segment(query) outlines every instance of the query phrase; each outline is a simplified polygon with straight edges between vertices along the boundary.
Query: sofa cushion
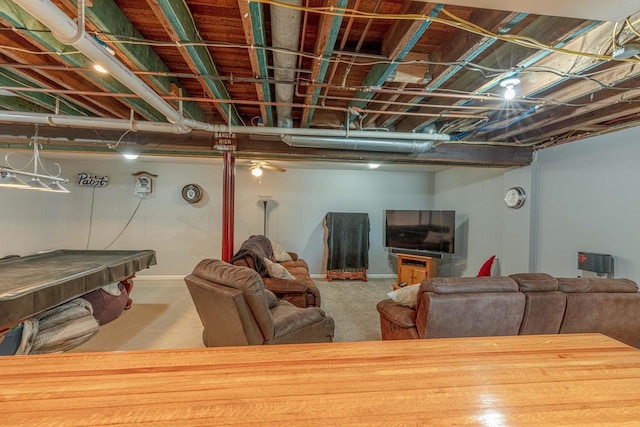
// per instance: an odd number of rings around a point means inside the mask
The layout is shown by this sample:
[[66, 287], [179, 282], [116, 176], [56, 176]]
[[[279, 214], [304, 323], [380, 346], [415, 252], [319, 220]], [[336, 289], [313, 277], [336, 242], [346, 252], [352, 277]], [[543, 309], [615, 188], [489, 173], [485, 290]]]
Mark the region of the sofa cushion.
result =
[[515, 280], [519, 287], [520, 291], [525, 292], [549, 292], [558, 290], [558, 280], [549, 274], [543, 273], [521, 273], [517, 274], [509, 275], [511, 279]]
[[268, 259], [269, 258], [264, 258], [263, 261], [270, 277], [279, 278], [281, 279], [292, 280], [296, 278], [283, 266]]
[[513, 280], [507, 277], [438, 277], [424, 280], [421, 285], [422, 292], [431, 292], [440, 294], [467, 293], [505, 292], [518, 292], [518, 284]]
[[417, 303], [417, 297], [419, 289], [419, 284], [414, 285], [409, 285], [387, 293], [387, 294], [393, 301], [397, 303], [408, 307], [415, 308]]
[[634, 282], [628, 279], [618, 278], [619, 279], [601, 278], [558, 278], [559, 290], [566, 293], [633, 293], [638, 292], [638, 285]]

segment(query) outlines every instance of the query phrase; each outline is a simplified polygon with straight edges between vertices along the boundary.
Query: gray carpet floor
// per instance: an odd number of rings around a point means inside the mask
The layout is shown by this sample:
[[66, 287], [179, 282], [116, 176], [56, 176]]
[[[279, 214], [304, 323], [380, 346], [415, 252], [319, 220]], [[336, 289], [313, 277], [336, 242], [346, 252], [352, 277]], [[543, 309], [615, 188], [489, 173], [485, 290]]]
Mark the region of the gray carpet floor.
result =
[[[202, 332], [202, 325], [183, 280], [136, 280], [132, 294], [133, 306], [114, 321], [101, 327], [98, 334], [85, 343], [70, 351], [79, 352], [190, 348], [203, 347], [201, 336]], [[322, 298], [322, 307], [335, 321], [335, 341], [355, 341], [380, 340], [379, 317], [375, 306], [378, 302], [387, 297], [386, 293], [390, 291], [393, 279], [375, 279], [367, 282], [343, 280], [335, 280], [331, 282], [316, 279]]]
[[376, 304], [383, 299], [388, 298], [387, 293], [391, 291], [393, 279], [374, 279], [367, 282], [344, 280], [335, 280], [331, 282], [316, 280], [316, 283], [320, 290], [322, 299], [322, 307], [329, 316], [333, 317], [335, 324], [335, 332], [334, 341], [338, 342], [349, 341], [368, 341], [381, 339], [379, 315], [376, 309]]

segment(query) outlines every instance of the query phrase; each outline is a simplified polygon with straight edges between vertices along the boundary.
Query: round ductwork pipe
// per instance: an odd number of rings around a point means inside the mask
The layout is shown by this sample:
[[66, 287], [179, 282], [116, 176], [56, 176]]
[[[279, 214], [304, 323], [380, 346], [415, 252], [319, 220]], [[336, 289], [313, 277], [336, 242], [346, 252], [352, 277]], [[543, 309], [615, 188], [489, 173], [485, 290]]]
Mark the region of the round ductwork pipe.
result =
[[432, 149], [434, 145], [434, 141], [397, 140], [389, 139], [357, 138], [341, 138], [289, 135], [282, 138], [283, 142], [295, 147], [301, 147], [331, 149], [361, 151], [373, 151], [418, 154], [427, 152]]

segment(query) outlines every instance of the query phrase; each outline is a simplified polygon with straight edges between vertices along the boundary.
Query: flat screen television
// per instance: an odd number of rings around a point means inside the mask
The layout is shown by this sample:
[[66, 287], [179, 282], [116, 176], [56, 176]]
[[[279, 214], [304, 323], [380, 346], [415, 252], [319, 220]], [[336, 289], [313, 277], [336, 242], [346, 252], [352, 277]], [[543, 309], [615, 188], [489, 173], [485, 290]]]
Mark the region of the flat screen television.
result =
[[455, 211], [449, 210], [385, 210], [385, 247], [392, 248], [429, 252], [454, 253], [455, 229]]

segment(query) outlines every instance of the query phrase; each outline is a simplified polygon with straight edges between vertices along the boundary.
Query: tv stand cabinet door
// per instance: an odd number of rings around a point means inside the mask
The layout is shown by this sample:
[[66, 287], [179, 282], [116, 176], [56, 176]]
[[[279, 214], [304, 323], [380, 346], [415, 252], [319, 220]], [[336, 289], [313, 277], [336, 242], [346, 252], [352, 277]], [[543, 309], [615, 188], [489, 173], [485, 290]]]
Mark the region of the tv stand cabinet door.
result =
[[437, 277], [438, 269], [438, 259], [429, 257], [414, 255], [398, 254], [398, 283], [416, 284], [421, 282], [427, 278]]

